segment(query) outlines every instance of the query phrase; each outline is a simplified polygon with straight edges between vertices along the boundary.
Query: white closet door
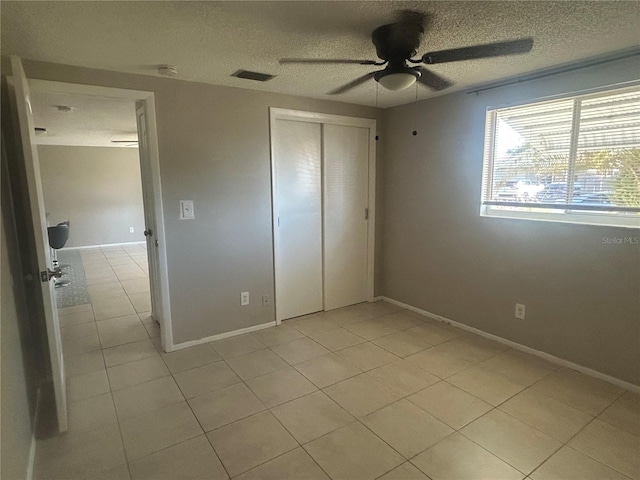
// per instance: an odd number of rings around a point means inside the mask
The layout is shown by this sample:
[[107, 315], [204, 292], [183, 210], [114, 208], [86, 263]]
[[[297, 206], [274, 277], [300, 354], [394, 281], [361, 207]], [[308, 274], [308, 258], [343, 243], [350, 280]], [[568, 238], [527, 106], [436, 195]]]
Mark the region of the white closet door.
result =
[[367, 220], [365, 214], [368, 204], [368, 180], [369, 130], [365, 128], [325, 124], [323, 133], [324, 159], [324, 302], [325, 311], [366, 301], [367, 285]]
[[272, 126], [274, 130], [274, 225], [276, 316], [278, 320], [282, 320], [323, 310], [322, 285], [322, 209], [321, 186], [321, 124], [277, 119]]

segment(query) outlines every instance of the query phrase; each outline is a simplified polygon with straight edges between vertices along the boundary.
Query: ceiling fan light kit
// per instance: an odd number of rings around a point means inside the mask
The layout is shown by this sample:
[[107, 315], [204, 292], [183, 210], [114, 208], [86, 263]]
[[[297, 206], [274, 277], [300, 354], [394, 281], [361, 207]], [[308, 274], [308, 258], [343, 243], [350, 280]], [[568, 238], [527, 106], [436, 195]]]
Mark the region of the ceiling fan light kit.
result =
[[407, 73], [395, 73], [382, 76], [376, 79], [382, 86], [388, 90], [393, 91], [397, 91], [405, 89], [413, 85], [416, 81], [417, 77], [411, 74]]
[[385, 88], [392, 91], [399, 91], [409, 87], [417, 82], [437, 91], [448, 88], [454, 84], [445, 78], [421, 65], [411, 67], [407, 64], [436, 64], [528, 53], [533, 47], [533, 38], [525, 38], [430, 52], [415, 58], [420, 47], [425, 29], [430, 19], [429, 15], [423, 12], [407, 10], [398, 11], [396, 22], [380, 26], [373, 30], [371, 36], [378, 58], [382, 61], [345, 59], [314, 59], [284, 58], [280, 60], [280, 64], [353, 64], [379, 66], [388, 65], [382, 70], [367, 73], [340, 87], [329, 92], [332, 95], [344, 93], [366, 82], [372, 78]]
[[420, 72], [417, 71], [410, 68], [404, 68], [400, 69], [386, 69], [375, 74], [374, 79], [381, 85], [388, 90], [393, 91], [397, 91], [405, 89], [413, 85], [420, 76]]

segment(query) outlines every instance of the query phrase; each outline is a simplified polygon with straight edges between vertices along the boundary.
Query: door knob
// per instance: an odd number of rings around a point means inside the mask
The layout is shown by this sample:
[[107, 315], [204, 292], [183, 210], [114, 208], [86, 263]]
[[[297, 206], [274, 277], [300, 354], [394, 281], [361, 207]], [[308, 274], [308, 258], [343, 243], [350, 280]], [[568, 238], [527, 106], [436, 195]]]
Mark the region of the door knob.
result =
[[143, 231], [145, 237], [152, 236], [153, 234], [152, 230], [150, 229]]

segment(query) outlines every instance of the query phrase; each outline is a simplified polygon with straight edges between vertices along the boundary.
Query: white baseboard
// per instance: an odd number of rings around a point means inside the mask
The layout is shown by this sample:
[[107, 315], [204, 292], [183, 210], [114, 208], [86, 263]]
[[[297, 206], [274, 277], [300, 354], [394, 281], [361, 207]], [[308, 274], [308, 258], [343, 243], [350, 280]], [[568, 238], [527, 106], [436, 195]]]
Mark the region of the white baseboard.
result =
[[175, 351], [210, 342], [227, 338], [268, 328], [276, 325], [275, 321], [244, 328], [207, 337], [200, 339], [172, 345], [168, 352]]
[[138, 241], [134, 242], [128, 242], [118, 243], [104, 244], [85, 246], [65, 247], [60, 249], [61, 251], [68, 250], [79, 250], [99, 248], [105, 248], [121, 246], [142, 245], [146, 244], [146, 241]]
[[25, 475], [26, 480], [32, 480], [34, 472], [35, 465], [36, 445], [36, 437], [32, 434], [28, 463], [27, 467], [26, 476]]
[[388, 302], [433, 319], [476, 334], [503, 344], [515, 349], [537, 356], [552, 363], [575, 370], [587, 375], [600, 379], [617, 386], [640, 394], [640, 385], [636, 385], [589, 368], [538, 350], [486, 332], [432, 313], [382, 295], [381, 299]]

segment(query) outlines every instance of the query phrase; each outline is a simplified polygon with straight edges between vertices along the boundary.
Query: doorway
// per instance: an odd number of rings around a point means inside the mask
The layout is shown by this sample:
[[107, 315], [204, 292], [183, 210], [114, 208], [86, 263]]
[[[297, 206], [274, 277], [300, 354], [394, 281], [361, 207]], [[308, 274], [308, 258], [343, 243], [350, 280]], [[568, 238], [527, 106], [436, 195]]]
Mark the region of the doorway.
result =
[[[127, 185], [112, 178], [118, 184], [108, 186], [109, 179], [103, 178], [102, 186], [119, 192], [108, 200], [112, 203], [112, 212], [107, 212], [105, 218], [110, 224], [102, 229], [102, 240], [84, 238], [79, 242], [95, 247], [79, 250], [82, 256], [99, 260], [102, 253], [119, 280], [142, 283], [146, 280], [132, 271], [139, 267], [147, 275], [149, 287], [148, 292], [151, 316], [160, 327], [160, 337], [162, 348], [166, 351], [171, 350], [173, 345], [169, 314], [168, 281], [166, 273], [166, 255], [160, 189], [155, 122], [155, 109], [153, 93], [40, 80], [29, 80], [33, 98], [43, 93], [50, 96], [49, 100], [57, 98], [68, 98], [71, 104], [74, 98], [98, 111], [101, 106], [109, 106], [118, 120], [113, 126], [111, 134], [105, 133], [102, 123], [109, 122], [108, 114], [103, 107], [102, 113], [86, 120], [88, 145], [95, 144], [111, 147], [102, 149], [102, 153], [116, 150], [137, 158], [134, 166], [114, 166], [114, 168], [137, 168], [138, 179], [130, 178], [128, 183], [140, 181], [141, 192], [131, 193], [133, 203], [140, 203], [139, 208], [123, 204], [118, 211], [133, 210], [126, 212], [121, 222], [114, 217], [117, 205], [113, 205], [114, 199], [123, 202]], [[137, 313], [148, 308], [136, 306], [136, 300], [144, 301], [144, 287], [132, 285], [130, 290], [133, 304]], [[87, 231], [97, 231], [98, 226], [82, 228], [84, 237], [88, 235]], [[66, 118], [83, 113], [72, 110], [62, 114]], [[78, 181], [77, 172], [69, 172], [73, 181]], [[105, 189], [95, 190], [95, 196], [104, 195]], [[113, 230], [122, 230], [122, 234], [114, 236]], [[130, 270], [132, 278], [128, 279], [126, 269]], [[38, 142], [38, 149], [44, 148], [42, 142]], [[55, 225], [61, 218], [52, 218]], [[76, 230], [81, 225], [69, 225]], [[56, 110], [65, 105], [54, 105]], [[35, 115], [37, 107], [33, 99]], [[101, 275], [95, 269], [93, 275]]]
[[[51, 373], [50, 382], [53, 393], [58, 431], [67, 431], [67, 397], [65, 361], [62, 350], [60, 320], [54, 286], [52, 280], [61, 276], [62, 268], [54, 264], [51, 255], [51, 237], [46, 214], [35, 124], [32, 112], [32, 89], [46, 88], [49, 92], [64, 95], [82, 95], [90, 97], [110, 99], [124, 99], [133, 102], [137, 111], [135, 132], [142, 146], [138, 159], [145, 202], [145, 215], [147, 235], [149, 274], [152, 289], [156, 292], [150, 303], [152, 314], [161, 324], [161, 348], [168, 351], [173, 349], [169, 304], [168, 283], [164, 230], [161, 199], [154, 98], [153, 93], [64, 83], [27, 80], [19, 57], [11, 57], [12, 76], [7, 79], [13, 116], [20, 148], [25, 182], [28, 194], [28, 217], [33, 227], [34, 257], [37, 257], [37, 271], [27, 276], [25, 281], [38, 281], [43, 305]], [[101, 362], [99, 374], [106, 381], [105, 364]], [[85, 368], [89, 365], [83, 361], [74, 365], [79, 368]], [[54, 226], [64, 225], [63, 221]], [[73, 178], [74, 171], [68, 173]]]
[[333, 309], [373, 300], [373, 270], [375, 223], [375, 120], [271, 108], [272, 186], [276, 320], [278, 324], [283, 320], [320, 311]]

